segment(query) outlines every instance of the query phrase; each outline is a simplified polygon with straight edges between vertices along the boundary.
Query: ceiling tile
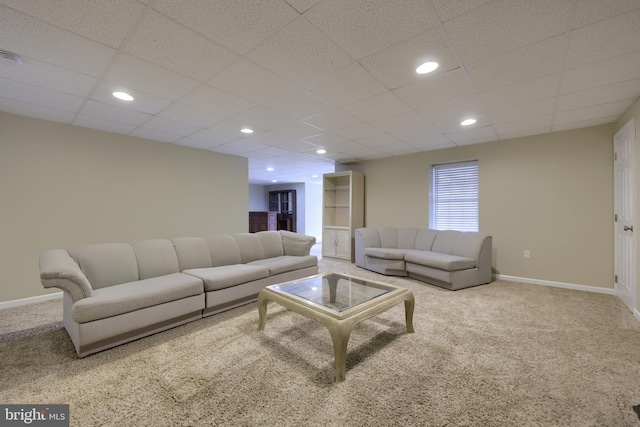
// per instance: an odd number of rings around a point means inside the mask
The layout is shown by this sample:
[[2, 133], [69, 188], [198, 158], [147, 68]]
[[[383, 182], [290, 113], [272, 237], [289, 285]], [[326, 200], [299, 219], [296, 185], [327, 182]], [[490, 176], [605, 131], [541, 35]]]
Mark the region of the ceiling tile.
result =
[[637, 0], [581, 0], [576, 3], [572, 27], [577, 28], [602, 20], [606, 19], [640, 8], [640, 2]]
[[331, 111], [308, 118], [304, 119], [304, 122], [312, 125], [320, 129], [331, 131], [343, 128], [350, 127], [361, 124], [361, 120], [345, 111], [338, 109], [336, 109]]
[[287, 0], [287, 3], [291, 5], [295, 10], [301, 14], [302, 14], [321, 1], [322, 0]]
[[109, 63], [116, 51], [112, 48], [43, 22], [3, 6], [0, 6], [0, 39], [2, 43], [2, 50], [10, 51], [21, 56], [32, 58], [78, 72], [97, 77], [101, 75]]
[[24, 102], [6, 98], [0, 97], [0, 111], [13, 114], [45, 120], [57, 122], [68, 123], [72, 122], [75, 114], [74, 113], [52, 108], [35, 105]]
[[356, 59], [363, 58], [413, 36], [439, 23], [438, 17], [430, 8], [426, 7], [424, 0], [372, 0], [365, 2], [346, 2], [342, 0], [325, 0], [320, 3], [305, 13], [304, 17], [315, 25], [338, 45]]
[[391, 132], [420, 127], [425, 125], [425, 119], [414, 111], [410, 111], [396, 116], [386, 117], [370, 122], [370, 124], [386, 132]]
[[368, 147], [376, 147], [387, 146], [392, 144], [401, 142], [401, 139], [389, 134], [383, 134], [362, 138], [358, 139], [357, 141], [362, 144]]
[[320, 129], [307, 123], [301, 122], [291, 122], [273, 129], [274, 132], [286, 138], [299, 139], [307, 138], [315, 135], [319, 135], [324, 132]]
[[398, 156], [416, 153], [420, 151], [415, 147], [411, 145], [404, 142], [399, 142], [388, 145], [380, 146], [375, 149], [392, 156]]
[[127, 134], [136, 129], [136, 126], [113, 121], [106, 120], [99, 118], [79, 114], [73, 122], [74, 125], [94, 129], [122, 134]]
[[446, 136], [452, 141], [457, 144], [461, 142], [467, 141], [490, 140], [495, 140], [499, 139], [493, 126], [485, 126], [483, 127], [472, 127], [454, 132], [447, 133]]
[[565, 32], [567, 28], [574, 1], [570, 0], [495, 0], [453, 19], [444, 24], [446, 30], [463, 63], [467, 65], [528, 45]]
[[271, 129], [283, 125], [292, 121], [290, 117], [263, 106], [257, 105], [232, 117], [236, 121], [241, 124], [242, 127], [248, 127], [253, 129], [258, 128], [265, 130]]
[[152, 115], [123, 108], [118, 106], [90, 100], [84, 105], [80, 113], [91, 117], [100, 118], [105, 120], [118, 122], [137, 126], [148, 120]]
[[246, 134], [241, 132], [241, 129], [245, 127], [244, 123], [233, 118], [229, 118], [219, 122], [209, 127], [209, 129], [220, 132], [228, 134], [233, 135], [238, 139], [248, 138], [253, 135], [258, 135], [266, 129], [262, 129], [256, 126], [251, 126], [255, 133], [251, 134]]
[[325, 35], [303, 18], [299, 17], [246, 55], [249, 59], [294, 83], [302, 86], [316, 79], [343, 67], [352, 62], [351, 58], [328, 39]]
[[39, 61], [35, 59], [26, 58], [23, 64], [18, 66], [0, 66], [0, 76], [6, 78], [24, 83], [47, 88], [55, 87], [57, 91], [77, 96], [84, 97], [88, 95], [98, 80], [93, 77]]
[[182, 104], [175, 102], [158, 114], [158, 117], [162, 117], [200, 127], [207, 127], [224, 120], [224, 118], [208, 112]]
[[330, 104], [307, 91], [302, 89], [297, 89], [284, 95], [266, 102], [264, 105], [274, 110], [296, 119], [300, 119], [316, 115], [331, 110]]
[[237, 136], [228, 134], [222, 132], [216, 131], [209, 129], [203, 129], [189, 136], [190, 139], [195, 139], [207, 142], [209, 148], [220, 145], [228, 143], [239, 139]]
[[399, 98], [410, 106], [417, 109], [433, 106], [457, 99], [466, 98], [473, 95], [473, 91], [462, 70], [455, 70], [444, 74], [432, 76], [417, 83], [402, 87], [393, 91]]
[[185, 95], [196, 87], [199, 83], [182, 75], [145, 61], [139, 58], [126, 54], [121, 54], [117, 58], [106, 74], [105, 79], [118, 84], [125, 88], [154, 94], [170, 100], [175, 100]]
[[232, 63], [238, 56], [234, 53], [199, 34], [190, 30], [155, 11], [145, 16], [139, 28], [125, 46], [124, 50], [133, 55], [160, 66], [202, 82], [209, 80], [213, 75]]
[[575, 30], [571, 33], [566, 67], [571, 68], [639, 51], [640, 47], [640, 9], [632, 12], [592, 24]]
[[472, 82], [477, 91], [485, 91], [556, 72], [562, 71], [568, 39], [567, 35], [559, 35], [525, 47], [508, 52], [496, 57], [478, 62], [466, 68]]
[[205, 111], [207, 111], [222, 117], [229, 117], [251, 108], [254, 104], [249, 101], [218, 89], [207, 85], [202, 85], [179, 100], [181, 103]]
[[455, 17], [463, 14], [487, 3], [492, 0], [431, 0], [431, 2], [434, 6], [442, 22], [445, 22]]
[[511, 132], [500, 132], [499, 135], [502, 140], [509, 139], [520, 138], [537, 135], [549, 133], [550, 131], [549, 127], [544, 127], [536, 129], [528, 129]]
[[592, 89], [559, 96], [558, 98], [557, 111], [562, 111], [575, 109], [631, 99], [632, 100], [636, 98], [640, 95], [640, 78], [628, 81], [600, 87]]
[[453, 122], [458, 123], [467, 118], [476, 116], [483, 113], [483, 108], [476, 95], [459, 99], [428, 107], [418, 110], [418, 113], [430, 123], [441, 122], [445, 120], [453, 120]]
[[0, 93], [3, 98], [10, 99], [44, 107], [59, 109], [63, 111], [73, 112], [77, 112], [84, 102], [83, 98], [27, 84], [17, 82], [8, 79], [0, 78]]
[[537, 100], [555, 97], [560, 77], [559, 73], [545, 76], [508, 86], [479, 93], [478, 95], [487, 110], [494, 110], [531, 102]]
[[586, 65], [564, 71], [561, 88], [561, 93], [566, 93], [575, 92], [619, 82], [640, 78], [640, 52], [638, 52]]
[[571, 110], [559, 112], [555, 114], [553, 122], [554, 126], [576, 122], [595, 120], [602, 117], [617, 117], [629, 107], [633, 101], [632, 99], [627, 100], [604, 104]]
[[[447, 135], [451, 133], [455, 134], [462, 133], [468, 133], [475, 130], [485, 128], [492, 123], [484, 113], [476, 113], [474, 114], [466, 115], [461, 117], [459, 116], [446, 116], [438, 120], [433, 123], [436, 128]], [[460, 122], [467, 119], [475, 119], [476, 123], [470, 126], [464, 126], [460, 124]]]
[[43, 1], [5, 0], [0, 0], [0, 3], [61, 28], [115, 48], [119, 47], [123, 40], [131, 30], [144, 9], [143, 5], [134, 0], [105, 1], [101, 0], [65, 0]]
[[209, 82], [210, 85], [216, 87], [243, 98], [257, 103], [261, 103], [290, 91], [295, 87], [292, 84], [268, 70], [250, 61], [244, 59], [240, 59], [219, 73]]
[[[442, 28], [438, 27], [429, 30], [386, 49], [378, 52], [359, 61], [362, 65], [389, 88], [393, 89], [426, 79], [432, 78], [432, 76], [450, 71], [459, 67], [457, 60], [450, 49], [446, 34]], [[438, 62], [439, 66], [434, 72], [427, 75], [420, 75], [415, 72], [417, 67], [427, 61], [433, 61]]]
[[345, 110], [366, 122], [372, 121], [387, 117], [398, 115], [408, 111], [411, 109], [391, 92], [387, 92], [344, 107]]
[[164, 142], [172, 142], [176, 141], [181, 138], [181, 136], [165, 132], [140, 127], [129, 134], [132, 136], [148, 139], [150, 140]]
[[244, 54], [299, 15], [284, 0], [253, 0], [249, 2], [230, 1], [174, 0], [159, 0], [154, 5], [155, 9], [237, 53]]
[[339, 135], [348, 139], [358, 139], [372, 136], [379, 135], [383, 133], [383, 131], [371, 125], [366, 123], [362, 123], [354, 126], [336, 130], [333, 132]]
[[436, 135], [426, 136], [415, 140], [407, 141], [409, 144], [423, 151], [428, 150], [432, 150], [437, 149], [454, 147], [455, 146], [448, 137], [442, 134], [438, 134]]
[[398, 130], [399, 131], [390, 132], [390, 134], [406, 142], [409, 142], [419, 140], [441, 134], [441, 132], [434, 125], [430, 123], [426, 124], [423, 123], [421, 126]]
[[183, 136], [187, 136], [196, 132], [202, 129], [199, 127], [176, 121], [161, 117], [156, 116], [152, 118], [148, 121], [143, 124], [142, 127], [149, 129], [165, 132], [175, 135]]
[[583, 120], [575, 122], [571, 122], [554, 125], [551, 130], [553, 132], [557, 132], [582, 128], [596, 126], [606, 124], [614, 123], [617, 119], [618, 115], [606, 117], [601, 117]]
[[545, 133], [550, 131], [552, 123], [553, 117], [551, 114], [528, 118], [495, 125], [495, 129], [498, 134], [502, 136], [505, 135], [512, 136], [510, 135], [520, 134], [524, 131], [535, 129], [538, 130], [545, 129]]
[[552, 98], [548, 98], [526, 103], [488, 111], [487, 114], [495, 125], [505, 123], [516, 121], [548, 114], [554, 110], [556, 103], [556, 97]]
[[336, 106], [342, 106], [356, 102], [385, 92], [388, 89], [358, 63], [353, 63], [348, 66], [337, 71], [306, 86], [305, 88], [312, 93]]
[[[172, 101], [139, 91], [131, 90], [127, 87], [123, 87], [114, 83], [107, 81], [102, 81], [91, 95], [91, 99], [104, 103], [111, 104], [130, 110], [151, 114], [156, 114], [168, 107]], [[134, 101], [131, 102], [119, 100], [113, 96], [113, 92], [123, 90], [134, 97]]]
[[316, 135], [304, 139], [305, 143], [311, 144], [315, 147], [319, 147], [332, 146], [345, 143], [347, 142], [347, 139], [333, 133], [327, 133], [329, 132]]

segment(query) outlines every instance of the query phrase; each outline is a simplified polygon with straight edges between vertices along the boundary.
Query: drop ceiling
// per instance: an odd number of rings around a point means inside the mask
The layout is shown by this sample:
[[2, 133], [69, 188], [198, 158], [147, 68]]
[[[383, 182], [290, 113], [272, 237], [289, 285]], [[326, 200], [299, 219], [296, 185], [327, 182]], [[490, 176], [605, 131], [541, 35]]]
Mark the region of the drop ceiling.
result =
[[[25, 59], [21, 65], [0, 62], [0, 111], [248, 158], [250, 184], [316, 182], [323, 173], [333, 171], [336, 163], [355, 162], [584, 127], [614, 122], [640, 95], [640, 0], [214, 0], [44, 0], [40, 1], [0, 0], [0, 50], [12, 52]], [[415, 74], [416, 67], [427, 60], [438, 61], [439, 69], [428, 75]], [[126, 90], [136, 98], [128, 104], [111, 96], [115, 90]], [[478, 122], [463, 128], [459, 122], [472, 116]], [[250, 126], [255, 132], [247, 136], [239, 130]]]

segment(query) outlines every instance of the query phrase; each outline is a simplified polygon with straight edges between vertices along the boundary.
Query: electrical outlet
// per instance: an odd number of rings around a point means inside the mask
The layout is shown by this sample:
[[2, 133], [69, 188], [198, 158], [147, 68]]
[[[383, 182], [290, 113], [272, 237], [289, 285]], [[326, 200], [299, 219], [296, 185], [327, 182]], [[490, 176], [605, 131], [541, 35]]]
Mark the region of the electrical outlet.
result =
[[525, 259], [529, 259], [530, 257], [530, 251], [528, 250], [524, 250], [523, 256]]

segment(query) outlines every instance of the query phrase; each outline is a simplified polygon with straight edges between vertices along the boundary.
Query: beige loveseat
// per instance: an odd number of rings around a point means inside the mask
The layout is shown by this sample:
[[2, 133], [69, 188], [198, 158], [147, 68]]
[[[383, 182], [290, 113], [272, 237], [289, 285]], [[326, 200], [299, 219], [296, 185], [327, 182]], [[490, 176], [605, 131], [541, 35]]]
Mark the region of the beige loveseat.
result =
[[406, 276], [452, 290], [488, 283], [492, 281], [492, 237], [478, 232], [441, 231], [429, 229], [407, 228], [368, 228], [355, 229], [355, 254], [357, 266], [385, 275]]
[[309, 255], [316, 238], [285, 231], [266, 231], [253, 234], [216, 235], [201, 238], [195, 237], [144, 240], [133, 243], [114, 243], [94, 244], [68, 249], [54, 249], [43, 252], [39, 259], [41, 282], [45, 288], [56, 287], [63, 290], [64, 308], [63, 323], [75, 346], [77, 354], [81, 357], [164, 330], [255, 300], [259, 291], [268, 285], [310, 276], [318, 272], [317, 257]]

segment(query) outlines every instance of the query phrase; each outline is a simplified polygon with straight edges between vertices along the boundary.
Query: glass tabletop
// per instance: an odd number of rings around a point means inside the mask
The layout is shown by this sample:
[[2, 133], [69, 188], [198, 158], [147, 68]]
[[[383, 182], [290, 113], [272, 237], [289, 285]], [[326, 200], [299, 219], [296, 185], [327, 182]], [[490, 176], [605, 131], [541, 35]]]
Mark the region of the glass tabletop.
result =
[[395, 287], [348, 276], [332, 273], [333, 274], [318, 275], [292, 283], [279, 285], [272, 285], [266, 287], [278, 292], [287, 293], [312, 302], [336, 311], [341, 312], [390, 292], [396, 289]]

